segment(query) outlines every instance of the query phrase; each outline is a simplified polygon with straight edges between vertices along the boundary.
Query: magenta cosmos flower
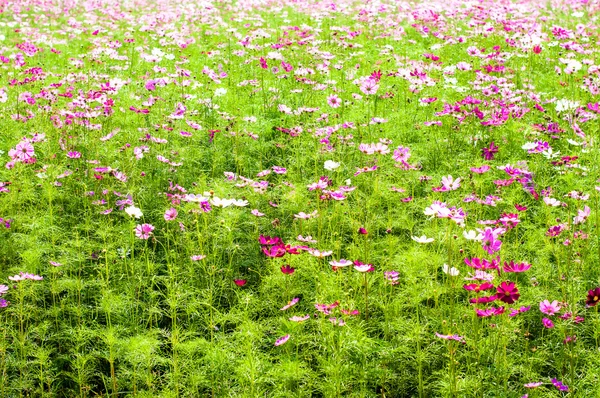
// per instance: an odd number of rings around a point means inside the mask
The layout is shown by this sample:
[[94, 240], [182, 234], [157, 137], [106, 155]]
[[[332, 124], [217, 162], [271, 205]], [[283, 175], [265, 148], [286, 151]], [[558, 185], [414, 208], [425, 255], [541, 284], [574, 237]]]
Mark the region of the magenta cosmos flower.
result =
[[515, 302], [520, 298], [520, 294], [514, 282], [505, 281], [500, 284], [497, 288], [497, 299], [506, 303], [511, 304]]
[[137, 225], [135, 228], [135, 233], [138, 238], [141, 239], [147, 240], [150, 236], [155, 228], [155, 227], [150, 224], [140, 224], [142, 225]]

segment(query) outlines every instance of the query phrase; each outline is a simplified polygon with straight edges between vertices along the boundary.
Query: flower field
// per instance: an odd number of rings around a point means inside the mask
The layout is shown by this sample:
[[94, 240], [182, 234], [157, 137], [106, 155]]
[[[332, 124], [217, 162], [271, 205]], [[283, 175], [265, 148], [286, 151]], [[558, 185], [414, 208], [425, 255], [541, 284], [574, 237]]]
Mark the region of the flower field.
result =
[[600, 397], [600, 237], [599, 230], [600, 2], [596, 0], [441, 1], [261, 0], [0, 0], [0, 397]]

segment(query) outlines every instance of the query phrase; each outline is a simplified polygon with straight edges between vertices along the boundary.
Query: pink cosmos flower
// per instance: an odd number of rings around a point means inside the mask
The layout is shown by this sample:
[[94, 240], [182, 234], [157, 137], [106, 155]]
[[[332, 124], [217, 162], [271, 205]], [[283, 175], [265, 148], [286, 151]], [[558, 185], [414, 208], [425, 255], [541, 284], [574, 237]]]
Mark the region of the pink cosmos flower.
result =
[[289, 318], [290, 321], [297, 322], [302, 322], [307, 320], [311, 317], [308, 314], [304, 316], [294, 316]]
[[67, 153], [67, 157], [71, 159], [77, 159], [81, 157], [81, 153], [75, 151], [71, 151]]
[[553, 315], [559, 311], [561, 307], [557, 300], [552, 301], [554, 302], [550, 302], [547, 299], [541, 302], [540, 303], [540, 311], [545, 314], [552, 316]]
[[193, 261], [199, 261], [204, 259], [205, 257], [206, 259], [206, 255], [193, 255], [189, 258]]
[[300, 299], [296, 297], [297, 298], [294, 298], [290, 301], [283, 307], [279, 310], [281, 311], [284, 311], [290, 308], [296, 304], [300, 301]]
[[135, 233], [138, 238], [141, 239], [147, 240], [150, 236], [155, 228], [155, 227], [150, 224], [140, 224], [142, 225], [137, 225], [135, 228]]
[[243, 279], [235, 279], [234, 282], [236, 285], [241, 287], [245, 285], [247, 282], [247, 280]]
[[336, 95], [332, 95], [327, 98], [327, 102], [330, 107], [334, 108], [338, 108], [341, 104], [341, 99]]
[[452, 335], [443, 335], [439, 333], [435, 332], [436, 337], [447, 340], [453, 340], [459, 342], [464, 343], [464, 337], [456, 334]]
[[288, 333], [287, 335], [283, 336], [276, 340], [277, 341], [273, 344], [276, 346], [280, 346], [284, 344], [289, 340], [290, 336]]
[[165, 211], [164, 218], [166, 222], [170, 221], [175, 220], [178, 214], [178, 212], [175, 208], [171, 208]]
[[34, 147], [30, 142], [26, 141], [20, 141], [16, 146], [13, 153], [13, 151], [9, 152], [9, 154], [13, 160], [17, 160], [19, 161], [26, 162], [33, 158], [35, 154], [34, 153]]

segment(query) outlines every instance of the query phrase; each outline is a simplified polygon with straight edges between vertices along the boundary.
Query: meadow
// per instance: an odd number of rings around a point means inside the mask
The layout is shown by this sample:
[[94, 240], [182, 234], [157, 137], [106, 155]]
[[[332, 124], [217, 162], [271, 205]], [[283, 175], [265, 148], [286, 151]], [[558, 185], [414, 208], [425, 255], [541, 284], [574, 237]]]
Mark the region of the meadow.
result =
[[599, 177], [600, 3], [596, 0], [366, 1], [340, 0], [2, 0], [0, 8], [0, 397], [600, 397], [600, 290]]

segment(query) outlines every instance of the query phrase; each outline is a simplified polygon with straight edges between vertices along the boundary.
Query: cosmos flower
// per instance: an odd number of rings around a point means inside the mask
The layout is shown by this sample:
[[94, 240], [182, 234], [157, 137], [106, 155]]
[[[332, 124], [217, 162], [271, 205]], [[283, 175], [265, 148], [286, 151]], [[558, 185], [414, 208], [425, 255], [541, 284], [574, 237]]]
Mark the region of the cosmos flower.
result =
[[289, 334], [286, 335], [281, 337], [275, 341], [274, 345], [276, 346], [280, 346], [284, 344], [289, 340], [290, 336]]
[[150, 224], [140, 224], [142, 225], [137, 225], [135, 228], [135, 232], [136, 236], [140, 239], [146, 240], [149, 239], [150, 235], [152, 235], [152, 231], [156, 228]]
[[600, 299], [600, 287], [596, 287], [596, 288], [589, 290], [588, 293], [586, 301], [586, 306], [591, 307], [595, 306], [599, 303]]
[[547, 300], [542, 301], [539, 306], [542, 313], [549, 315], [553, 315], [559, 311], [561, 307], [557, 300], [552, 301], [554, 302], [549, 302], [549, 300], [545, 299]]
[[176, 219], [178, 214], [177, 210], [174, 208], [169, 208], [171, 209], [166, 210], [164, 214], [164, 218], [166, 222], [171, 221]]
[[500, 284], [497, 288], [497, 298], [502, 301], [508, 304], [511, 304], [518, 300], [520, 296], [519, 292], [514, 282], [505, 281]]
[[424, 235], [420, 236], [421, 237], [412, 236], [411, 239], [418, 243], [425, 244], [430, 243], [434, 241], [434, 238], [429, 238]]
[[247, 282], [247, 280], [243, 279], [234, 279], [234, 283], [238, 286], [240, 287], [244, 286]]
[[143, 215], [143, 214], [140, 209], [132, 205], [131, 205], [126, 208], [125, 207], [125, 212], [131, 217], [133, 217], [137, 219], [141, 218]]

